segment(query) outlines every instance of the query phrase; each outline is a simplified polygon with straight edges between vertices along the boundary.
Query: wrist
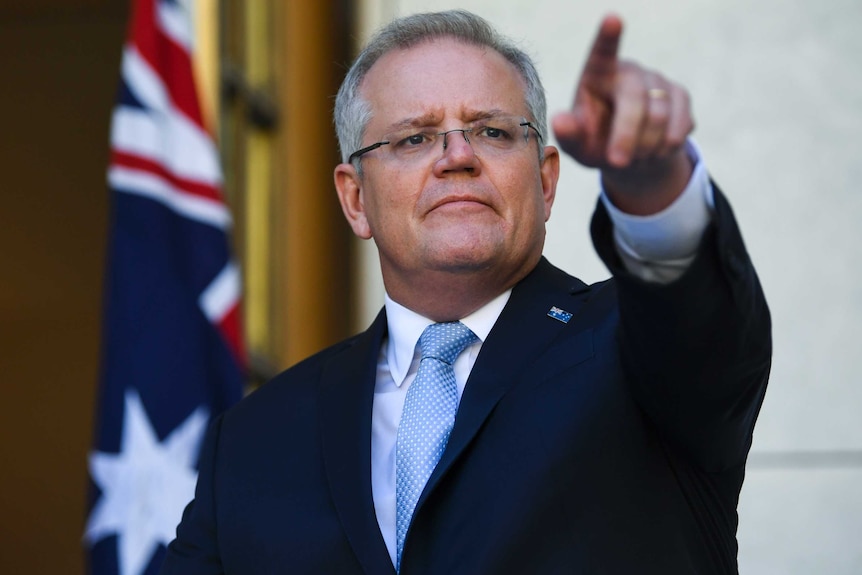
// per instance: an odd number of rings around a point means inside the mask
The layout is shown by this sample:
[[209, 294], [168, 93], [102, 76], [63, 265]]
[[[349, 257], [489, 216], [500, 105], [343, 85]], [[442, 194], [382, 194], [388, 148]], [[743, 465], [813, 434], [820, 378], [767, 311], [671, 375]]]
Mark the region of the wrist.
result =
[[670, 206], [686, 187], [693, 173], [694, 164], [685, 147], [681, 147], [671, 155], [663, 158], [635, 161], [624, 169], [606, 168], [601, 171], [602, 184], [608, 198], [617, 208], [626, 213], [642, 216], [655, 214]]

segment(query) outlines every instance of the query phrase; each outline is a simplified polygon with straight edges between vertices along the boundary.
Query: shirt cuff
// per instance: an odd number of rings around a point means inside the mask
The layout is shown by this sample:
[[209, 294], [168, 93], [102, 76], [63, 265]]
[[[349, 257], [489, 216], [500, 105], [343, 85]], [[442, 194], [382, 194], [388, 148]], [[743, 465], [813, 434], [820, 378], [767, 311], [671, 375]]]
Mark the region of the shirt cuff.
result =
[[700, 240], [711, 220], [714, 203], [713, 189], [699, 149], [690, 138], [686, 145], [686, 150], [694, 164], [692, 176], [682, 194], [669, 206], [660, 212], [647, 216], [637, 216], [625, 213], [615, 207], [602, 187], [601, 198], [613, 224], [616, 248], [627, 270], [644, 280], [661, 283], [669, 283], [682, 275], [695, 257]]

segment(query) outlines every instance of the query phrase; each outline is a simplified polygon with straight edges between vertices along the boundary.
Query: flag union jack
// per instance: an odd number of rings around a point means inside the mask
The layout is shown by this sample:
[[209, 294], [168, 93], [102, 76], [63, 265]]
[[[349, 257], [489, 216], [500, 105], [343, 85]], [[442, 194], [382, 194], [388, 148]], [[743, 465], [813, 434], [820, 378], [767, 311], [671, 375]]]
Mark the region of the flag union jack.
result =
[[244, 359], [240, 326], [240, 274], [229, 253], [228, 238], [232, 218], [221, 194], [222, 182], [216, 147], [204, 124], [192, 69], [193, 37], [188, 3], [175, 0], [136, 0], [122, 59], [121, 84], [112, 121], [108, 182], [112, 199], [112, 217], [107, 264], [102, 376], [94, 449], [90, 456], [93, 499], [85, 533], [92, 574], [142, 575], [156, 572], [186, 503], [192, 498], [196, 474], [197, 454], [207, 420], [240, 399]]

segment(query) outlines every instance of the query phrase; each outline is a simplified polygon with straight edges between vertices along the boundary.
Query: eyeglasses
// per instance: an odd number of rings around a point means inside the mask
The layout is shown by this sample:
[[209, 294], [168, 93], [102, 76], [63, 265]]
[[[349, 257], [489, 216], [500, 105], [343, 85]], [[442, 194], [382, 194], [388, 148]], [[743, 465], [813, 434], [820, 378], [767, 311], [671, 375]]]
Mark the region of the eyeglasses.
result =
[[535, 125], [522, 117], [503, 115], [499, 115], [471, 123], [468, 127], [438, 132], [433, 127], [423, 128], [411, 127], [386, 135], [383, 140], [356, 151], [349, 156], [348, 163], [369, 152], [388, 145], [383, 151], [382, 160], [406, 165], [427, 161], [432, 155], [437, 141], [442, 135], [443, 151], [447, 149], [447, 135], [459, 131], [477, 156], [484, 157], [502, 156], [523, 149], [529, 141], [530, 128], [536, 133], [536, 137], [541, 141], [541, 135]]

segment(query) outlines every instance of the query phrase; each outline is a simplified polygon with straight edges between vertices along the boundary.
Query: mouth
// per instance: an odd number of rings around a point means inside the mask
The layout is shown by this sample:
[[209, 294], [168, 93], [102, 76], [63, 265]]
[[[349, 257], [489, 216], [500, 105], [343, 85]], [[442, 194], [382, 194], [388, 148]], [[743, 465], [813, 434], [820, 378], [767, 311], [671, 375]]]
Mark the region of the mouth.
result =
[[486, 203], [475, 199], [452, 199], [437, 204], [433, 209], [428, 212], [427, 216], [432, 219], [435, 217], [442, 218], [448, 221], [459, 221], [465, 219], [472, 222], [494, 214], [493, 208]]
[[496, 191], [478, 182], [447, 182], [443, 185], [434, 186], [424, 192], [418, 206], [420, 212], [426, 216], [435, 213], [445, 214], [449, 217], [456, 216], [460, 213], [474, 215], [489, 211], [497, 213]]
[[430, 212], [440, 209], [450, 210], [454, 209], [461, 210], [468, 210], [482, 208], [491, 208], [490, 204], [485, 200], [474, 195], [453, 195], [441, 198], [431, 206]]
[[478, 206], [488, 206], [485, 202], [472, 198], [455, 198], [451, 199], [448, 199], [438, 204], [434, 209], [444, 207], [448, 208]]

